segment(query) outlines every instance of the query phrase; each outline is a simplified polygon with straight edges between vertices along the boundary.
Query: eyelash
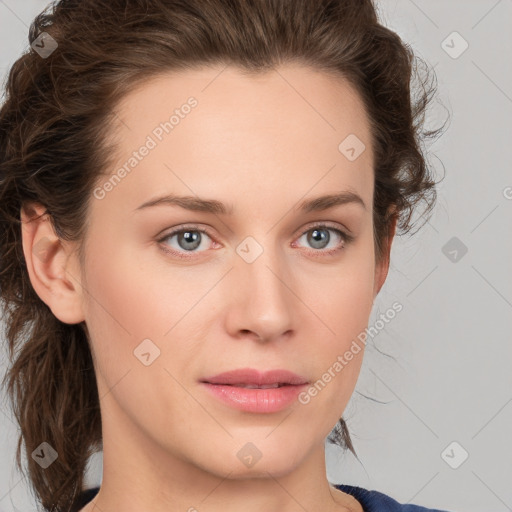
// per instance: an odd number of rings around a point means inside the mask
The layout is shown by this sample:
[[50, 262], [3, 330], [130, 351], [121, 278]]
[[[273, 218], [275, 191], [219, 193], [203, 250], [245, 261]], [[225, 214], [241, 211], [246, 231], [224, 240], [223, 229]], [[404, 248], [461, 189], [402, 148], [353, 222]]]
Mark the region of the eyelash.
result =
[[[355, 237], [327, 223], [319, 223], [309, 227], [298, 236], [300, 238], [309, 232], [318, 229], [324, 229], [336, 232], [342, 240], [342, 245], [333, 249], [324, 250], [320, 249], [316, 250], [312, 249], [307, 252], [320, 256], [330, 256], [335, 254], [342, 250], [349, 244], [354, 241]], [[196, 231], [207, 235], [213, 240], [215, 239], [210, 232], [210, 230], [194, 225], [187, 225], [174, 230], [168, 233], [163, 237], [157, 240], [160, 245], [161, 250], [166, 253], [177, 257], [181, 259], [189, 259], [193, 258], [194, 251], [187, 251], [192, 255], [188, 256], [184, 255], [188, 252], [177, 251], [173, 249], [169, 249], [167, 245], [163, 243], [166, 240], [177, 234], [189, 231]]]

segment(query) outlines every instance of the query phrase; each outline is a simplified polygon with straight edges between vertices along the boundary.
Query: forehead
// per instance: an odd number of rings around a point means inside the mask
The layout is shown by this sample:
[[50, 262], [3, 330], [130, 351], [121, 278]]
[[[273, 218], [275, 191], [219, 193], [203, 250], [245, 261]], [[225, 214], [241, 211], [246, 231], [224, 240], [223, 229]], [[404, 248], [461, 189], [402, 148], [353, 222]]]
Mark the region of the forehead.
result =
[[[368, 119], [361, 98], [346, 80], [304, 67], [286, 66], [260, 74], [249, 74], [229, 67], [207, 67], [158, 75], [139, 85], [116, 106], [117, 162], [107, 172], [114, 175], [122, 165], [128, 172], [122, 183], [126, 193], [138, 199], [153, 194], [157, 184], [159, 190], [180, 188], [184, 192], [208, 196], [215, 184], [222, 184], [236, 194], [236, 183], [242, 188], [250, 182], [252, 191], [288, 184], [284, 194], [303, 194], [316, 182], [325, 188], [350, 188], [371, 200], [373, 177], [372, 152]], [[152, 148], [143, 156], [133, 154], [145, 146]], [[355, 159], [349, 157], [353, 154], [352, 147], [360, 155]]]

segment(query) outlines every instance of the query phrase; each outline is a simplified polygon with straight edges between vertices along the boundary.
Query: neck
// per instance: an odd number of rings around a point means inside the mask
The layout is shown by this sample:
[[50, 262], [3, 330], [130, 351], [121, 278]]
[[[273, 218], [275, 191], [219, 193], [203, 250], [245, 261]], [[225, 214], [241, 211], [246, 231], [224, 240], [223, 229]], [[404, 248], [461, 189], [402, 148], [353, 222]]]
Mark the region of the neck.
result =
[[99, 494], [80, 512], [90, 512], [98, 510], [122, 510], [126, 512], [138, 512], [143, 509], [158, 512], [185, 511], [190, 512], [238, 512], [242, 510], [246, 512], [298, 512], [320, 510], [325, 512], [360, 511], [354, 498], [332, 487], [327, 480], [325, 465], [325, 442], [315, 446], [302, 460], [283, 466], [284, 470], [271, 472], [261, 465], [258, 471], [237, 474], [238, 467], [221, 474], [180, 458], [177, 454], [168, 452], [135, 428], [128, 420], [112, 424], [103, 416], [103, 477]]

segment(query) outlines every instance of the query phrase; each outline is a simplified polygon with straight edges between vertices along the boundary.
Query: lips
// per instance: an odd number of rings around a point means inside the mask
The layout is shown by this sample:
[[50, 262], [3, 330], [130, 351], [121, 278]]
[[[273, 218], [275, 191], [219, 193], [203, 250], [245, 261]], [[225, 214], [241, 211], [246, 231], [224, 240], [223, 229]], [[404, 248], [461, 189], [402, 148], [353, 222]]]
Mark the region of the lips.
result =
[[291, 385], [302, 385], [308, 383], [307, 379], [288, 370], [279, 369], [261, 372], [255, 369], [247, 368], [242, 368], [202, 379], [201, 382], [212, 384], [234, 386], [242, 388], [255, 389], [261, 389], [276, 388]]
[[307, 379], [290, 371], [282, 369], [262, 372], [249, 368], [243, 368], [208, 377], [200, 381], [206, 392], [221, 402], [233, 408], [250, 413], [274, 413], [284, 410], [297, 402], [297, 397], [308, 383]]

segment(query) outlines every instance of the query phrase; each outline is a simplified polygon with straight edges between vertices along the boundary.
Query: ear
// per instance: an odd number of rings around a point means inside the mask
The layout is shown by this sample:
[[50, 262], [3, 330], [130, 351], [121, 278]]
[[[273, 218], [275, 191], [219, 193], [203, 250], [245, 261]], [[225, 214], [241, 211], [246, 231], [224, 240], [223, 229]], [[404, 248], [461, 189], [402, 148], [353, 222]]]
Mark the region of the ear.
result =
[[55, 233], [50, 217], [43, 205], [36, 203], [27, 203], [22, 206], [20, 213], [22, 230], [22, 244], [27, 269], [32, 286], [37, 294], [59, 320], [68, 324], [80, 323], [85, 320], [82, 304], [82, 288], [80, 284], [80, 270], [77, 257], [71, 249], [73, 245], [60, 240]]
[[388, 211], [388, 216], [390, 216], [389, 227], [388, 233], [384, 241], [383, 254], [380, 262], [376, 264], [374, 280], [374, 299], [380, 291], [387, 277], [390, 261], [390, 255], [392, 243], [395, 235], [398, 216], [395, 207], [391, 206]]

